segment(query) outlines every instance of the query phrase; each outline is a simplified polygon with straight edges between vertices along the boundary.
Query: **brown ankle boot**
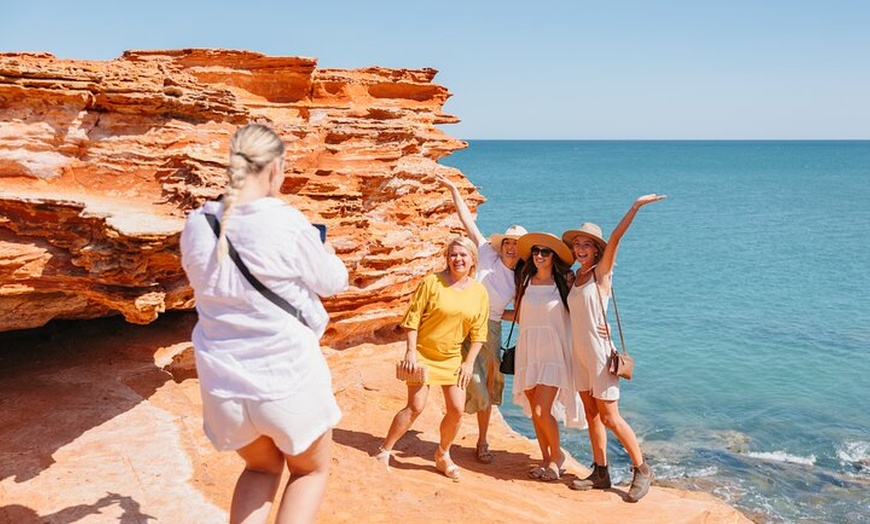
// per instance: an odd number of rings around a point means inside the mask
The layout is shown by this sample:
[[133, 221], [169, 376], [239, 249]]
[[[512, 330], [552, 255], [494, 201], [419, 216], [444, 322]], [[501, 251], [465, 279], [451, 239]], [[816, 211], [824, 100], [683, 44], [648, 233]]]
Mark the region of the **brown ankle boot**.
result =
[[611, 481], [608, 466], [600, 466], [593, 462], [591, 475], [583, 479], [576, 479], [568, 486], [574, 490], [607, 489], [611, 487]]
[[627, 495], [627, 502], [637, 502], [646, 495], [649, 490], [651, 482], [654, 478], [654, 474], [647, 464], [645, 462], [639, 466], [631, 468], [634, 473], [633, 479]]

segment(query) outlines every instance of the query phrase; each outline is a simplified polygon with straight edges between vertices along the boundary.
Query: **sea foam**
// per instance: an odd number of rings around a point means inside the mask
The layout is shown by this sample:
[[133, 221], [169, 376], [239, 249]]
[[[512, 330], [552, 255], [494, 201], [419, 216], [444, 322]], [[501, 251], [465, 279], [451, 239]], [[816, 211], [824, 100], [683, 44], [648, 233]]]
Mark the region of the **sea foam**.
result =
[[790, 454], [784, 451], [776, 451], [772, 452], [749, 452], [744, 455], [758, 459], [772, 461], [805, 465], [814, 465], [816, 461], [815, 455], [809, 455], [808, 457], [804, 457]]

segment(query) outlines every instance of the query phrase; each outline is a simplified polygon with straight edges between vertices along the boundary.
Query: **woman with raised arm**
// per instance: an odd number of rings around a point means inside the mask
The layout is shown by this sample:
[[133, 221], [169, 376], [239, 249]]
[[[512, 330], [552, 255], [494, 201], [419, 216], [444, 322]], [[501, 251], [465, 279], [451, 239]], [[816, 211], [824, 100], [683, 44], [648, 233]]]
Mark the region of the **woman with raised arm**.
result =
[[591, 474], [587, 478], [574, 480], [570, 487], [577, 490], [608, 489], [611, 483], [606, 453], [608, 428], [613, 432], [626, 450], [632, 462], [633, 479], [627, 495], [628, 502], [637, 502], [647, 493], [654, 475], [644, 458], [634, 431], [619, 413], [618, 400], [620, 395], [619, 378], [609, 373], [608, 365], [612, 347], [610, 341], [600, 333], [598, 326], [604, 321], [612, 287], [612, 273], [620, 241], [640, 208], [644, 205], [664, 199], [664, 195], [649, 194], [638, 198], [613, 231], [608, 242], [603, 238], [600, 227], [592, 223], [583, 223], [578, 230], [565, 231], [562, 236], [564, 243], [572, 248], [575, 259], [580, 264], [568, 298], [571, 318], [574, 380], [582, 401], [588, 426], [594, 461]]
[[[479, 249], [479, 266], [475, 278], [486, 287], [490, 303], [487, 341], [483, 345], [474, 364], [474, 374], [466, 393], [465, 413], [476, 414], [479, 430], [476, 448], [476, 458], [479, 462], [487, 464], [492, 462], [494, 457], [489, 448], [487, 437], [493, 406], [502, 405], [505, 377], [499, 370], [502, 339], [502, 319], [507, 305], [513, 298], [515, 290], [513, 270], [519, 260], [517, 252], [517, 239], [527, 231], [519, 225], [512, 225], [502, 234], [492, 234], [488, 240], [483, 236], [456, 185], [444, 175], [436, 174], [435, 179], [449, 189], [460, 220], [468, 235]], [[469, 346], [466, 340], [462, 350], [467, 353]]]
[[[460, 427], [466, 388], [471, 381], [474, 363], [481, 346], [487, 338], [487, 323], [489, 304], [485, 288], [473, 278], [477, 264], [477, 250], [473, 242], [465, 237], [457, 237], [450, 241], [445, 251], [447, 266], [445, 270], [425, 277], [416, 289], [407, 312], [400, 325], [406, 330], [407, 346], [402, 365], [406, 371], [412, 372], [424, 365], [428, 376], [421, 381], [416, 378], [407, 381], [407, 404], [395, 415], [387, 434], [379, 448], [376, 458], [385, 464], [388, 470], [393, 447], [410, 428], [425, 407], [431, 385], [441, 386], [447, 410], [440, 424], [440, 442], [434, 456], [435, 468], [453, 480], [459, 480], [460, 468], [451, 460], [450, 449]], [[469, 351], [464, 356], [460, 347], [467, 337], [471, 342]]]
[[314, 522], [328, 479], [333, 428], [342, 416], [332, 391], [331, 376], [319, 344], [329, 319], [319, 297], [332, 295], [348, 287], [348, 273], [345, 266], [302, 213], [278, 197], [284, 177], [284, 142], [274, 131], [262, 125], [252, 124], [238, 128], [230, 143], [227, 190], [221, 200], [208, 202], [189, 214], [180, 238], [182, 264], [194, 292], [198, 320], [192, 335], [203, 406], [204, 433], [218, 450], [235, 450], [246, 464], [236, 484], [230, 511], [229, 523], [266, 523], [286, 466], [290, 474], [275, 522]]

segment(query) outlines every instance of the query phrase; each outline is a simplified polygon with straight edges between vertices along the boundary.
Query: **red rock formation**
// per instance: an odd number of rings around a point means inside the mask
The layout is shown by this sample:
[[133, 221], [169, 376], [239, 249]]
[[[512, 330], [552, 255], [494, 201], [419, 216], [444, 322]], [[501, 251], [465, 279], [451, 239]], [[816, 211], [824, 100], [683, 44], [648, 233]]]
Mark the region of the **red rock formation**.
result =
[[[458, 170], [437, 165], [437, 160], [466, 145], [434, 127], [459, 121], [441, 112], [450, 92], [432, 81], [437, 71], [372, 68], [353, 70], [317, 69], [315, 58], [271, 57], [244, 51], [190, 49], [166, 51], [127, 51], [121, 58], [107, 62], [61, 60], [47, 54], [0, 54], [0, 331], [41, 326], [53, 318], [89, 318], [120, 314], [133, 323], [149, 323], [167, 309], [190, 309], [192, 294], [179, 264], [178, 239], [186, 212], [222, 192], [228, 139], [237, 125], [252, 121], [267, 122], [288, 142], [286, 198], [312, 220], [328, 224], [330, 238], [351, 272], [351, 290], [325, 302], [333, 320], [325, 342], [348, 344], [393, 328], [418, 278], [443, 263], [439, 252], [455, 223], [452, 206], [427, 175], [436, 170], [461, 178]], [[474, 206], [483, 200], [464, 180]]]

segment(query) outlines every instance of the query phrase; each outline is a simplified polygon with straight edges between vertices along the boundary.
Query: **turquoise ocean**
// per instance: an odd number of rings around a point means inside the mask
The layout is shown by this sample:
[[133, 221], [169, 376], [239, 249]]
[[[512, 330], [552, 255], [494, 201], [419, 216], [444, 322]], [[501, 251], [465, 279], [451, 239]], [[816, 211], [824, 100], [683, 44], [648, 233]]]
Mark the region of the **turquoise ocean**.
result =
[[[440, 162], [461, 169], [489, 200], [478, 209], [477, 224], [486, 236], [515, 224], [557, 234], [591, 220], [609, 234], [637, 196], [652, 192], [669, 195], [666, 200], [643, 207], [621, 243], [614, 279], [628, 350], [636, 359], [635, 380], [624, 382], [620, 410], [634, 428], [661, 485], [710, 492], [762, 522], [843, 523], [870, 521], [870, 141], [475, 141]], [[562, 429], [562, 444], [583, 464], [592, 460], [586, 432]], [[611, 435], [608, 453], [616, 481], [629, 482], [629, 458]], [[514, 430], [533, 438], [532, 424], [508, 398], [501, 410]]]

